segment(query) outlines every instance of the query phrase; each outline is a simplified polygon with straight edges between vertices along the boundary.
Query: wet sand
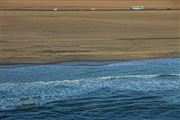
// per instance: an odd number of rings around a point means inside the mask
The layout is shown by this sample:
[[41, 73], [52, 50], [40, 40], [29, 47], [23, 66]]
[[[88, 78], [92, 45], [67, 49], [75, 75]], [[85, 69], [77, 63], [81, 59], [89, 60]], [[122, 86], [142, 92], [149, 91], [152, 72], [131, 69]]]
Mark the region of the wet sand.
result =
[[[1, 44], [1, 55], [0, 64], [16, 64], [29, 63], [38, 64], [62, 62], [73, 61], [110, 61], [129, 60], [166, 57], [180, 57], [180, 34], [179, 27], [180, 29], [179, 18], [180, 14], [179, 10], [166, 10], [162, 11], [88, 11], [70, 11], [66, 12], [60, 11], [2, 11], [1, 18], [3, 22], [1, 22], [2, 33]], [[161, 8], [169, 8], [168, 5], [172, 8], [177, 8], [177, 4], [174, 2], [168, 3], [168, 1], [163, 4]], [[13, 8], [11, 3], [14, 3], [10, 0], [7, 0], [7, 2], [2, 4], [8, 8]], [[42, 8], [45, 6], [38, 6], [37, 2], [32, 1], [30, 5], [34, 8]], [[28, 4], [13, 4], [17, 8], [22, 8]], [[73, 7], [65, 2], [61, 5], [67, 7]], [[57, 6], [50, 4], [49, 9]], [[109, 7], [108, 4], [103, 7]], [[115, 5], [115, 2], [110, 3]], [[45, 8], [49, 8], [46, 5]], [[89, 4], [87, 5], [94, 6]], [[21, 1], [19, 0], [15, 2]]]

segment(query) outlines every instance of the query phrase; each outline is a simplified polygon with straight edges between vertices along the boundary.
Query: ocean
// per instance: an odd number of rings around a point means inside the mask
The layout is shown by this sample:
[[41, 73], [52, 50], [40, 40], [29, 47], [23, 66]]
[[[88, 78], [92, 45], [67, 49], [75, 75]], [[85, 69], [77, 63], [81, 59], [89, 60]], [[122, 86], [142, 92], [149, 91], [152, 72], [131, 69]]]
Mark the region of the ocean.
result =
[[0, 69], [1, 74], [0, 85], [0, 120], [180, 120], [180, 58], [169, 58], [165, 59], [158, 59], [115, 62], [71, 62], [55, 64], [37, 65], [15, 65], [1, 66]]

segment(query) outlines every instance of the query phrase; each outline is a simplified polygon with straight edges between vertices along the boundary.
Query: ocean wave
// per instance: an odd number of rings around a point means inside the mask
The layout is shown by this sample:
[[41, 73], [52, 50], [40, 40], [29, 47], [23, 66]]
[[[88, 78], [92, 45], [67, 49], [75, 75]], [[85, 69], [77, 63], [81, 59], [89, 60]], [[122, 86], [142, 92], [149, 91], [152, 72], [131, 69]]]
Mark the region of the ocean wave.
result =
[[[158, 77], [168, 77], [166, 76], [173, 77], [179, 77], [180, 75], [180, 74], [156, 74], [154, 75], [132, 75], [110, 76], [106, 76], [95, 78], [90, 78], [73, 80], [69, 80], [47, 81], [28, 82], [18, 83], [4, 83], [0, 84], [0, 110], [4, 110], [9, 109], [18, 108], [37, 105], [41, 105], [46, 103], [60, 100], [67, 99], [70, 97], [76, 96], [84, 94], [106, 88], [106, 89], [118, 91], [130, 90], [133, 91], [142, 91], [144, 92], [161, 90], [173, 90], [180, 89], [180, 81], [179, 79], [173, 80], [164, 80], [156, 78]], [[154, 79], [149, 79], [149, 78], [153, 78]]]
[[153, 78], [158, 77], [156, 78], [161, 77], [180, 77], [180, 74], [153, 74], [151, 75], [126, 75], [116, 76], [112, 76], [102, 77], [102, 79], [115, 79], [128, 78], [140, 78], [144, 79], [149, 78]]

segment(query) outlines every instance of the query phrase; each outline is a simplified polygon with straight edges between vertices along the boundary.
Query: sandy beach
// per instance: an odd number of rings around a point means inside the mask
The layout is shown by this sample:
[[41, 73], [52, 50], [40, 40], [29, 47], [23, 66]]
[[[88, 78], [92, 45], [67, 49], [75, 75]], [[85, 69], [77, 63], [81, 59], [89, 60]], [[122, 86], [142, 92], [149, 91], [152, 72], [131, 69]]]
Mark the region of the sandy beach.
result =
[[[0, 25], [2, 29], [1, 36], [1, 53], [0, 64], [16, 64], [31, 63], [38, 64], [62, 62], [75, 61], [112, 61], [129, 60], [153, 58], [175, 57], [179, 57], [180, 47], [179, 49], [180, 41], [180, 34], [179, 27], [180, 29], [179, 18], [180, 14], [179, 10], [147, 11], [77, 11], [18, 11], [1, 11], [1, 17], [2, 21]], [[83, 8], [81, 7], [89, 8], [94, 7], [111, 8], [115, 8], [119, 7], [123, 8], [127, 8], [132, 5], [143, 5], [149, 8], [162, 8], [164, 9], [169, 8], [176, 9], [180, 6], [178, 0], [173, 1], [169, 0], [161, 4], [163, 0], [151, 1], [149, 0], [145, 1], [115, 1], [111, 2], [101, 1], [92, 2], [86, 1], [54, 1], [54, 2], [46, 0], [42, 4], [42, 1], [30, 1], [22, 2], [22, 0], [18, 0], [14, 1], [10, 0], [2, 1], [2, 7], [9, 9], [22, 8], [28, 9], [55, 8], [53, 7], [62, 8]]]
[[93, 7], [102, 8], [123, 8], [125, 9], [130, 7], [131, 6], [142, 5], [146, 7], [147, 8], [157, 8], [161, 9], [165, 8], [178, 9], [180, 8], [179, 1], [180, 0], [3, 0], [2, 2], [2, 6], [3, 8], [12, 9], [19, 9], [23, 8], [30, 9], [37, 9], [37, 8], [41, 9], [46, 8], [44, 9], [51, 8], [89, 8]]
[[0, 3], [0, 84], [0, 120], [180, 120], [180, 19], [180, 0], [1, 0]]

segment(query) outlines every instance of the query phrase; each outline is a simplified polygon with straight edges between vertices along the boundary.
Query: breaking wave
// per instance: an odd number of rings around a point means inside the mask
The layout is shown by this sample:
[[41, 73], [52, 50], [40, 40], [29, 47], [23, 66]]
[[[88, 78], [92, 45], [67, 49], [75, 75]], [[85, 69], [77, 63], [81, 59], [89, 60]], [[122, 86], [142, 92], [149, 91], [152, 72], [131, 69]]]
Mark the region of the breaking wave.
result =
[[0, 110], [4, 110], [24, 107], [42, 105], [51, 102], [67, 99], [71, 97], [75, 97], [81, 95], [91, 92], [103, 89], [106, 89], [118, 91], [128, 91], [126, 90], [135, 91], [143, 91], [143, 92], [163, 90], [179, 90], [180, 88], [180, 80], [178, 79], [174, 80], [170, 80], [158, 79], [160, 77], [180, 77], [180, 74], [159, 74], [157, 75], [137, 75], [107, 76], [95, 78], [80, 79], [74, 80], [69, 80], [47, 81], [28, 82], [18, 83], [4, 83], [0, 84]]
[[[101, 119], [105, 117], [109, 119], [115, 116], [115, 119], [126, 119], [127, 116], [130, 119], [144, 119], [153, 117], [165, 119], [170, 116], [168, 119], [178, 115], [180, 106], [180, 58], [174, 58], [172, 59], [140, 60], [141, 61], [114, 62], [83, 62], [43, 65], [23, 65], [5, 66], [1, 67], [0, 92], [0, 111], [3, 117], [9, 119], [24, 119], [28, 117], [30, 119], [44, 119], [41, 117], [52, 119], [73, 119], [71, 118], [88, 119], [97, 118]], [[1, 114], [0, 119], [2, 119]]]

